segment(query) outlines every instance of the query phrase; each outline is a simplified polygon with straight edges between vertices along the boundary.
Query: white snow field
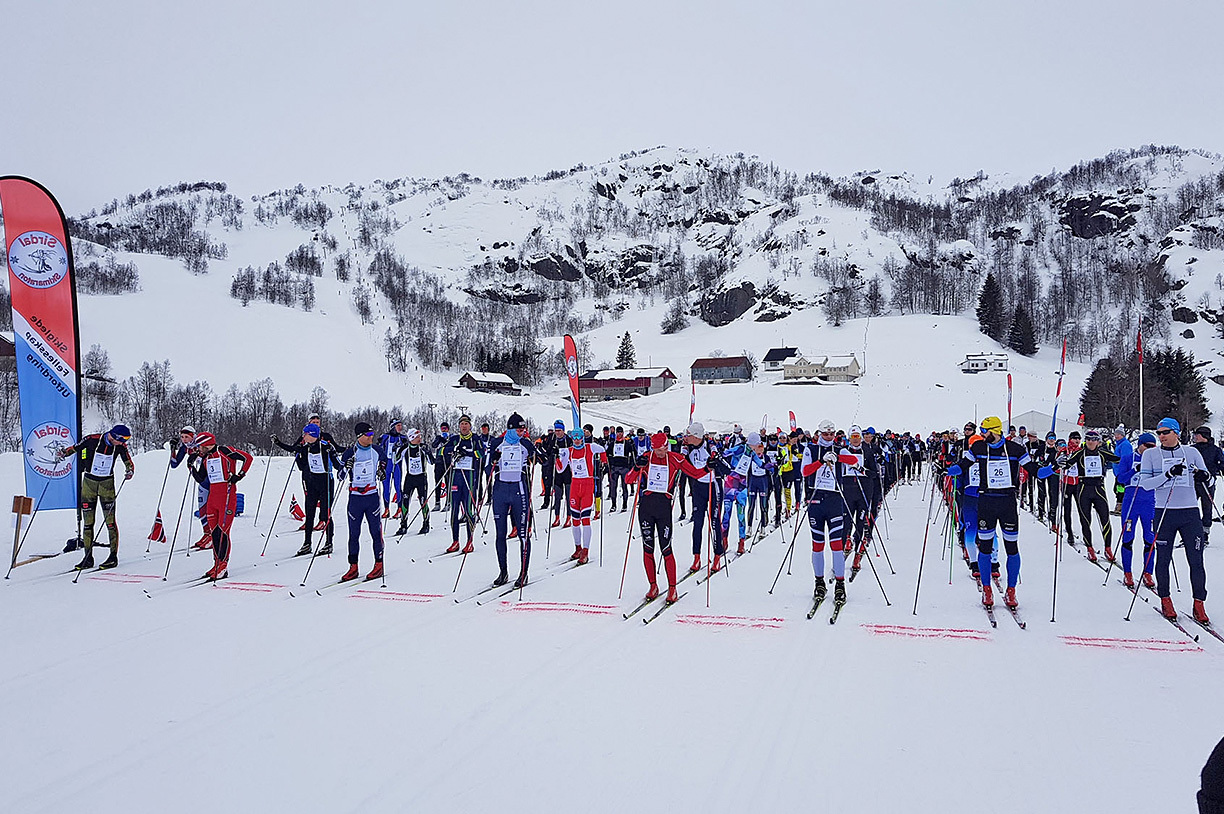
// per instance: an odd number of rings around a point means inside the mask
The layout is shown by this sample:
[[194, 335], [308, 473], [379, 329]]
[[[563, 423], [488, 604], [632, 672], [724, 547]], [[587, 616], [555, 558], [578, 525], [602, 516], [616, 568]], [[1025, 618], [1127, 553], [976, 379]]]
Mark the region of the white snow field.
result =
[[[1068, 547], [1060, 564], [1057, 623], [1050, 623], [1053, 536], [1022, 512], [1022, 631], [999, 604], [991, 630], [960, 556], [950, 566], [940, 520], [931, 523], [917, 615], [911, 612], [928, 508], [924, 484], [898, 486], [890, 498], [885, 542], [896, 574], [874, 557], [890, 606], [865, 565], [835, 626], [828, 625], [831, 602], [806, 621], [812, 585], [808, 533], [801, 528], [791, 571], [768, 593], [788, 545], [777, 530], [708, 584], [683, 583], [686, 595], [649, 625], [621, 618], [646, 588], [637, 536], [632, 543], [623, 598], [618, 598], [629, 513], [606, 514], [593, 546], [603, 561], [545, 578], [546, 566], [572, 553], [569, 530], [536, 535], [529, 587], [484, 605], [451, 601], [460, 559], [427, 560], [446, 548], [450, 530], [437, 514], [431, 534], [388, 541], [386, 588], [375, 581], [315, 594], [342, 573], [347, 532], [340, 523], [335, 556], [315, 562], [306, 590], [299, 588], [308, 559], [290, 559], [301, 535], [272, 536], [266, 557], [259, 556], [290, 462], [274, 459], [256, 528], [252, 520], [265, 458], [244, 483], [248, 513], [236, 521], [229, 581], [175, 590], [212, 564], [209, 552], [183, 555], [182, 543], [199, 535], [194, 519], [184, 519], [167, 582], [162, 582], [169, 545], [145, 541], [157, 504], [166, 453], [139, 455], [138, 473], [119, 496], [120, 568], [71, 579], [76, 552], [18, 567], [0, 587], [0, 690], [6, 701], [0, 759], [6, 812], [621, 812], [628, 811], [983, 812], [1193, 812], [1200, 768], [1224, 729], [1219, 692], [1224, 646], [1191, 623], [1185, 560], [1178, 554], [1182, 592], [1173, 596], [1196, 645], [1140, 600], [1126, 623], [1130, 594]], [[57, 552], [74, 527], [72, 512], [57, 510], [38, 516], [22, 555]], [[471, 594], [496, 574], [491, 526], [464, 565], [457, 595]], [[169, 476], [161, 509], [171, 535], [186, 476], [180, 469]], [[682, 522], [673, 538], [681, 574], [689, 558], [691, 526]], [[20, 458], [0, 455], [0, 474], [9, 490], [19, 485]], [[1223, 537], [1206, 551], [1209, 584], [1221, 579]], [[296, 526], [282, 506], [275, 528], [290, 533]], [[362, 540], [362, 570], [373, 560], [368, 537]]]

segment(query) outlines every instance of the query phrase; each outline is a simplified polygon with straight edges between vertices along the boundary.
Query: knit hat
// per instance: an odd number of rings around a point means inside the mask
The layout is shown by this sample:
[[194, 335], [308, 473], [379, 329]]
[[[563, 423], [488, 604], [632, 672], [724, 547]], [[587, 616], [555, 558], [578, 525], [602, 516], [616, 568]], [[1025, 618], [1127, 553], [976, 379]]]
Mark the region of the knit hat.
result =
[[826, 432], [831, 433], [835, 431], [835, 425], [830, 419], [822, 419], [818, 425], [818, 430], [821, 432]]
[[755, 446], [761, 444], [761, 437], [759, 433], [754, 431], [749, 433], [747, 437], [747, 444], [750, 446]]
[[180, 434], [187, 434], [194, 435], [196, 431], [194, 427], [190, 425], [186, 425], [180, 429]]
[[667, 436], [661, 432], [656, 432], [651, 437], [651, 444], [653, 448], [658, 449], [666, 448], [668, 441]]
[[516, 412], [513, 412], [507, 421], [507, 427], [516, 429], [525, 427], [525, 421], [521, 415]]
[[1144, 432], [1138, 437], [1137, 441], [1138, 445], [1148, 444], [1153, 446], [1157, 444], [1157, 440], [1154, 434], [1149, 432]]
[[559, 419], [554, 422], [553, 429], [560, 429], [565, 430], [565, 423]]
[[214, 435], [205, 431], [196, 435], [194, 440], [199, 447], [214, 446], [216, 445], [216, 439]]
[[316, 423], [311, 423], [306, 424], [302, 431], [303, 435], [312, 435], [318, 437], [321, 432], [320, 426]]
[[365, 422], [357, 422], [354, 428], [355, 437], [369, 434], [372, 434], [373, 429], [369, 423]]
[[116, 424], [108, 433], [111, 437], [112, 441], [116, 441], [125, 442], [130, 439], [132, 434], [130, 429], [126, 425], [120, 424]]
[[864, 430], [864, 434], [868, 434], [875, 435], [876, 432], [873, 426], [869, 426]]
[[1157, 427], [1159, 429], [1169, 429], [1177, 433], [1180, 433], [1181, 429], [1179, 422], [1175, 419], [1171, 417], [1167, 417], [1160, 420]]
[[686, 433], [688, 435], [694, 436], [699, 438], [704, 436], [705, 432], [704, 425], [700, 422], [694, 420], [688, 427]]

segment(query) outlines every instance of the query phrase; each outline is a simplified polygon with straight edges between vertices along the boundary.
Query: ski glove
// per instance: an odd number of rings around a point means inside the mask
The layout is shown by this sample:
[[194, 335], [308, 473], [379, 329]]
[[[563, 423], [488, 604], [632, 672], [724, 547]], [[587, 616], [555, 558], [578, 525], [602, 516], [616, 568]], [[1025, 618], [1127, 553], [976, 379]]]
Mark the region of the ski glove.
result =
[[957, 464], [955, 464], [947, 469], [947, 474], [954, 477], [962, 474], [962, 468]]
[[1051, 477], [1054, 473], [1053, 467], [1047, 465], [1040, 468], [1037, 473], [1038, 478], [1044, 479]]
[[1194, 478], [1197, 483], [1204, 484], [1210, 482], [1211, 478], [1210, 473], [1202, 469], [1194, 469]]
[[822, 459], [824, 463], [831, 465], [835, 464], [837, 461], [837, 457], [835, 453], [831, 452], [827, 452]]
[[1177, 477], [1183, 475], [1186, 468], [1184, 464], [1180, 462], [1170, 467], [1167, 474], [1168, 477]]
[[126, 471], [125, 476], [125, 480], [130, 480], [134, 475], [134, 469], [128, 469]]

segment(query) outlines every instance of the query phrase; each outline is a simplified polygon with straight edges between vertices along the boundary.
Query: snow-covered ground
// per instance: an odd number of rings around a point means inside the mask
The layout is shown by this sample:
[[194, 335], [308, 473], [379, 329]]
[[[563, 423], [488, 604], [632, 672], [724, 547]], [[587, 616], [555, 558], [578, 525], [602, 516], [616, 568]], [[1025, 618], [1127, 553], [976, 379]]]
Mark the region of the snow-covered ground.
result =
[[[301, 542], [297, 533], [272, 537], [266, 558], [259, 555], [290, 461], [277, 458], [270, 472], [257, 529], [252, 520], [264, 459], [245, 483], [249, 510], [236, 524], [229, 582], [174, 591], [175, 585], [204, 572], [212, 557], [180, 550], [197, 528], [185, 520], [167, 583], [161, 581], [168, 545], [145, 548], [164, 468], [164, 452], [138, 456], [138, 475], [120, 494], [121, 568], [70, 582], [74, 553], [20, 567], [0, 588], [0, 681], [8, 709], [0, 749], [6, 812], [240, 811], [724, 811], [949, 812], [1194, 811], [1199, 769], [1224, 728], [1218, 694], [1224, 646], [1206, 635], [1191, 643], [1142, 600], [1124, 622], [1131, 595], [1068, 547], [1059, 569], [1057, 623], [1050, 624], [1053, 537], [1026, 514], [1021, 523], [1023, 631], [1000, 608], [992, 631], [960, 559], [949, 563], [939, 516], [931, 525], [916, 616], [911, 612], [929, 508], [922, 483], [896, 488], [885, 540], [895, 576], [883, 557], [873, 559], [891, 605], [866, 569], [850, 587], [848, 603], [835, 627], [826, 623], [829, 607], [807, 622], [812, 573], [803, 529], [791, 571], [768, 593], [789, 541], [776, 531], [708, 584], [683, 583], [688, 595], [648, 626], [621, 617], [645, 589], [638, 539], [633, 540], [623, 598], [618, 598], [629, 513], [606, 514], [593, 544], [603, 561], [541, 580], [545, 567], [572, 552], [568, 530], [540, 537], [533, 548], [535, 583], [502, 601], [453, 603], [458, 558], [427, 562], [448, 543], [448, 528], [436, 515], [433, 533], [388, 544], [386, 589], [375, 582], [315, 595], [343, 571], [345, 530], [337, 533], [337, 556], [315, 562], [307, 591], [298, 590], [307, 562], [288, 558]], [[56, 552], [74, 529], [70, 511], [39, 515], [23, 552]], [[497, 571], [491, 538], [478, 533], [477, 551], [464, 564], [457, 593], [472, 593]], [[184, 483], [182, 470], [171, 473], [162, 508], [171, 535]], [[0, 455], [3, 483], [18, 484], [20, 458]], [[692, 527], [676, 525], [676, 550], [683, 573]], [[1206, 552], [1209, 579], [1220, 579], [1220, 541]], [[1191, 604], [1185, 591], [1173, 596], [1184, 615]], [[372, 561], [368, 537], [362, 547], [362, 570]], [[283, 507], [276, 528], [295, 528]]]

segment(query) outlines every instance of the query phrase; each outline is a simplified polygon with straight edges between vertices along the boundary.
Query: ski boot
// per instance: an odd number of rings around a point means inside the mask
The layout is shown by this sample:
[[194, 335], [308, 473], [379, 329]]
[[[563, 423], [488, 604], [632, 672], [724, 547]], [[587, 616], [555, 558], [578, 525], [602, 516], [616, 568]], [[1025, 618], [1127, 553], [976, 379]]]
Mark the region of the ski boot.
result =
[[846, 597], [845, 578], [836, 578], [834, 581], [834, 605], [843, 605], [846, 601]]
[[1150, 589], [1155, 589], [1155, 581], [1153, 576], [1151, 573], [1145, 572], [1142, 577], [1142, 581], [1144, 586]]
[[601, 514], [601, 510], [597, 509], [594, 514], [594, 515], [593, 519], [596, 521], [600, 520]]
[[371, 571], [366, 576], [366, 581], [369, 581], [383, 577], [383, 564], [381, 561], [377, 561]]
[[677, 601], [679, 597], [677, 586], [673, 583], [670, 587], [665, 600], [666, 604], [671, 604]]
[[200, 539], [193, 544], [193, 548], [200, 550], [206, 550], [212, 548], [212, 539], [211, 532], [205, 532]]
[[327, 541], [324, 545], [319, 551], [319, 556], [330, 556], [333, 552], [333, 545], [331, 541]]
[[389, 508], [385, 507], [381, 515], [382, 518], [385, 519], [389, 518], [390, 514]]
[[460, 544], [456, 539], [449, 548], [444, 553], [456, 553], [460, 551]]
[[647, 600], [652, 600], [656, 598], [660, 595], [660, 592], [656, 582], [651, 582], [648, 590], [644, 598]]
[[312, 546], [310, 542], [304, 542], [302, 546], [298, 550], [294, 556], [301, 556], [308, 555], [312, 553]]
[[228, 564], [226, 560], [218, 560], [210, 570], [205, 574], [205, 578], [215, 581], [226, 578], [228, 575], [227, 566]]
[[976, 580], [980, 582], [980, 571], [979, 566], [976, 560], [969, 560], [968, 566], [972, 576]]
[[514, 588], [521, 588], [525, 586], [528, 582], [528, 576], [526, 571], [522, 571], [519, 575], [514, 583]]
[[822, 576], [815, 577], [815, 583], [813, 599], [818, 601], [823, 600], [827, 593], [827, 589], [825, 581]]
[[407, 526], [406, 517], [401, 517], [401, 521], [395, 533], [396, 536], [402, 536], [406, 534], [407, 530]]
[[686, 519], [686, 513], [683, 509], [678, 517], [678, 521], [682, 521]]
[[1161, 613], [1168, 619], [1173, 620], [1177, 620], [1177, 613], [1172, 602], [1171, 597], [1163, 597], [1160, 599], [1161, 605]]
[[504, 585], [509, 581], [507, 572], [503, 570], [499, 574], [497, 578], [492, 582], [493, 586], [498, 587]]
[[982, 585], [982, 605], [986, 608], [993, 608], [994, 603], [993, 598], [993, 590], [991, 585], [987, 583]]
[[340, 577], [340, 582], [347, 582], [356, 579], [359, 574], [358, 564], [352, 563], [347, 571]]
[[1135, 587], [1135, 583], [1131, 572], [1124, 572], [1123, 582], [1124, 586], [1133, 590]]
[[998, 561], [992, 561], [991, 568], [991, 579], [998, 579], [1000, 576], [1000, 569]]
[[577, 565], [586, 565], [589, 561], [589, 548], [582, 548], [577, 560]]
[[318, 522], [314, 528], [314, 531], [325, 531], [329, 522], [325, 519]]
[[400, 518], [403, 514], [401, 506], [397, 503], [395, 507], [394, 513], [392, 515], [392, 519], [396, 519]]
[[1108, 562], [1112, 563], [1116, 562], [1116, 558], [1111, 546], [1107, 544], [1104, 549], [1104, 557]]
[[113, 550], [109, 557], [98, 566], [100, 570], [112, 569], [118, 566], [117, 554]]
[[73, 569], [79, 571], [93, 568], [95, 564], [92, 555], [92, 549], [87, 549], [83, 559]]
[[462, 554], [470, 554], [474, 552], [474, 546], [472, 541], [470, 537], [466, 544], [462, 550]]
[[1004, 604], [1009, 608], [1013, 609], [1018, 607], [1018, 601], [1016, 598], [1014, 587], [1009, 586], [1006, 590], [1004, 596]]
[[744, 554], [746, 549], [745, 548], [746, 538], [741, 537], [737, 549], [737, 554]]
[[1089, 561], [1094, 563], [1099, 562], [1093, 546], [1089, 543], [1086, 547], [1086, 554]]
[[723, 566], [722, 559], [722, 555], [715, 554], [715, 556], [710, 567], [710, 572], [715, 573], [721, 570]]
[[1199, 623], [1205, 625], [1210, 625], [1210, 620], [1205, 610], [1204, 601], [1196, 599], [1193, 603], [1193, 618]]
[[572, 554], [569, 559], [572, 560], [577, 560], [581, 557], [583, 550], [581, 544], [575, 544], [575, 550]]
[[560, 519], [559, 515], [555, 515], [550, 527], [552, 528], [556, 528], [560, 526]]
[[426, 518], [421, 528], [418, 532], [418, 535], [423, 535], [428, 533], [430, 529], [428, 518]]
[[512, 539], [517, 538], [519, 534], [517, 526], [513, 526], [507, 536], [508, 539]]
[[570, 518], [567, 516], [563, 525], [562, 524], [562, 528], [567, 528], [571, 527], [572, 523]]
[[689, 569], [689, 573], [694, 573], [700, 570], [702, 566], [701, 561], [701, 554], [696, 554], [698, 555], [694, 555], [694, 559]]

